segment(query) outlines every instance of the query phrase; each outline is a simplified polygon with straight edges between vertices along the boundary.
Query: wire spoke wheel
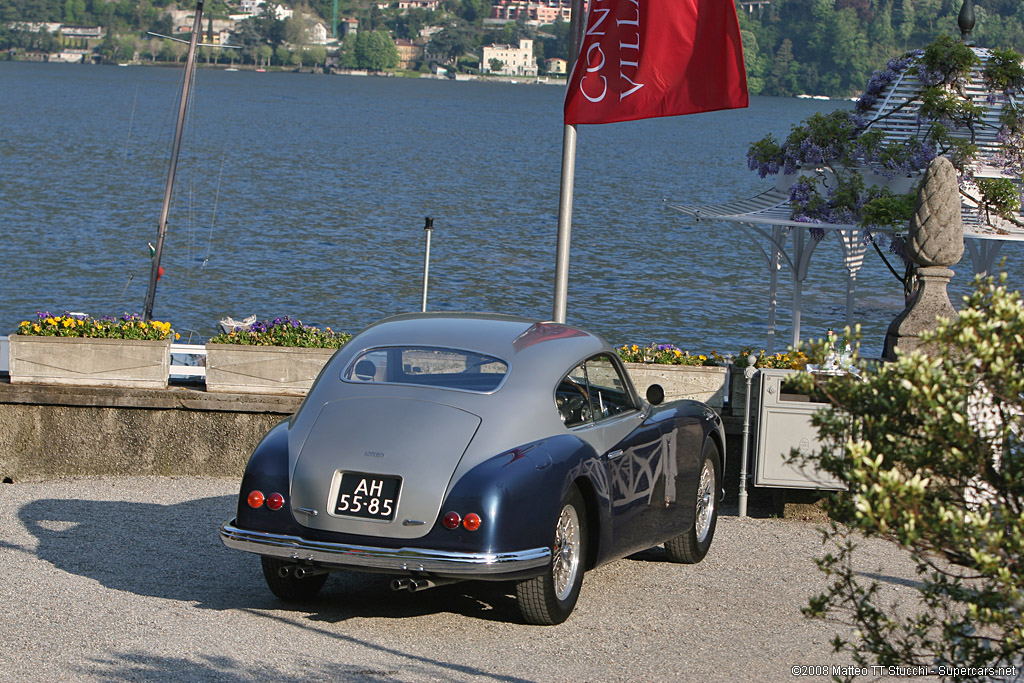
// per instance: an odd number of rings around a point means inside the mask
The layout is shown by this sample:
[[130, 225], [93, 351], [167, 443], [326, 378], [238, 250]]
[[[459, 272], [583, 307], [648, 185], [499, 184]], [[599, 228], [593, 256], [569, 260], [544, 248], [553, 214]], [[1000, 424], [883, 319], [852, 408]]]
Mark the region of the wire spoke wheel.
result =
[[696, 489], [693, 493], [691, 500], [693, 520], [692, 525], [682, 534], [665, 542], [665, 548], [668, 559], [673, 562], [690, 564], [700, 562], [708, 551], [712, 542], [717, 521], [720, 459], [718, 449], [714, 442], [709, 440], [704, 447]]
[[695, 516], [695, 529], [697, 540], [702, 543], [706, 540], [711, 529], [716, 510], [715, 483], [715, 478], [714, 466], [709, 459], [705, 459], [702, 467], [700, 479], [698, 486]]
[[565, 600], [571, 591], [580, 565], [580, 530], [579, 519], [575, 509], [572, 505], [564, 505], [556, 529], [556, 536], [553, 557], [552, 571], [555, 593], [559, 600]]
[[518, 582], [516, 587], [517, 599], [521, 614], [527, 623], [545, 625], [561, 624], [572, 612], [578, 599], [584, 575], [586, 558], [586, 510], [583, 497], [574, 485], [566, 494], [558, 517], [555, 521], [551, 563], [542, 575]]

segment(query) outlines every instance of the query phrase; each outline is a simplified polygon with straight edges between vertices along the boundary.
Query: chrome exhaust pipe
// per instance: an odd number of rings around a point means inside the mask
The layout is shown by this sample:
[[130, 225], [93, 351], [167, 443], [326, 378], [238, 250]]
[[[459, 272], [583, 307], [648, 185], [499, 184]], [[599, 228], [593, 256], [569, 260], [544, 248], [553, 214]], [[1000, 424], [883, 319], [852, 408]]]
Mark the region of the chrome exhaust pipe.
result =
[[317, 575], [326, 573], [325, 571], [315, 568], [301, 566], [297, 566], [293, 572], [296, 579], [302, 579]]
[[318, 575], [326, 574], [330, 571], [317, 567], [308, 567], [300, 565], [289, 565], [279, 568], [277, 572], [278, 576], [284, 579], [290, 578], [303, 579]]
[[393, 579], [390, 584], [390, 587], [392, 591], [410, 590], [412, 583], [412, 579], [407, 577]]

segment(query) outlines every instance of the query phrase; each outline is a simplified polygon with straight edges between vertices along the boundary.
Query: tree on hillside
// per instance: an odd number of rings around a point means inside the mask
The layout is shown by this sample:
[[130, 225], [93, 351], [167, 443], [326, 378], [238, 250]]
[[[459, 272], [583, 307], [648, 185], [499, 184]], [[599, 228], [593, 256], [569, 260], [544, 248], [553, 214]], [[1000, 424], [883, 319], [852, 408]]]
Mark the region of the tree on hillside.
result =
[[752, 95], [759, 95], [764, 88], [764, 80], [763, 76], [764, 64], [763, 58], [759, 55], [756, 35], [751, 31], [741, 30], [741, 37], [744, 53], [744, 61], [747, 80], [748, 92]]
[[776, 55], [766, 79], [766, 84], [772, 93], [782, 96], [793, 96], [799, 93], [801, 87], [799, 81], [799, 65], [794, 58], [792, 48], [792, 42], [788, 39], [784, 39]]
[[302, 50], [302, 64], [305, 66], [322, 66], [326, 63], [327, 52], [326, 47], [322, 45], [316, 45]]
[[454, 64], [459, 57], [477, 47], [476, 33], [464, 25], [452, 25], [433, 35], [429, 44], [431, 51], [444, 56], [443, 64]]
[[396, 46], [386, 30], [368, 32], [360, 32], [355, 38], [354, 54], [356, 62], [358, 68], [378, 71], [388, 68], [395, 68], [398, 63], [398, 54]]
[[307, 23], [305, 15], [298, 11], [295, 11], [292, 17], [285, 19], [283, 28], [284, 34], [284, 41], [289, 45], [296, 49], [301, 49], [307, 42]]

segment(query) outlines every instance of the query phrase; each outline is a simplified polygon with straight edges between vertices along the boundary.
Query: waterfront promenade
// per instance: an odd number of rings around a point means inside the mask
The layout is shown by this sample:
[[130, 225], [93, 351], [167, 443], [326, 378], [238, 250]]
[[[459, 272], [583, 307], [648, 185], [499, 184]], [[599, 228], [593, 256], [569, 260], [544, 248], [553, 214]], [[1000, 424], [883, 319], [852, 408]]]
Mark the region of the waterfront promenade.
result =
[[[104, 477], [0, 485], [0, 600], [6, 606], [0, 664], [6, 680], [61, 681], [439, 681], [791, 681], [794, 665], [850, 666], [850, 655], [831, 654], [830, 639], [846, 627], [805, 619], [798, 610], [825, 584], [812, 559], [822, 553], [818, 523], [766, 517], [738, 518], [727, 504], [710, 553], [699, 565], [671, 565], [658, 547], [587, 573], [577, 611], [563, 626], [523, 626], [506, 584], [462, 583], [415, 594], [390, 592], [387, 577], [347, 572], [332, 576], [316, 604], [298, 607], [279, 602], [266, 589], [256, 558], [222, 547], [216, 527], [234, 513], [236, 478]], [[892, 545], [876, 540], [862, 543], [860, 571], [882, 583], [883, 602], [912, 594], [914, 567]]]

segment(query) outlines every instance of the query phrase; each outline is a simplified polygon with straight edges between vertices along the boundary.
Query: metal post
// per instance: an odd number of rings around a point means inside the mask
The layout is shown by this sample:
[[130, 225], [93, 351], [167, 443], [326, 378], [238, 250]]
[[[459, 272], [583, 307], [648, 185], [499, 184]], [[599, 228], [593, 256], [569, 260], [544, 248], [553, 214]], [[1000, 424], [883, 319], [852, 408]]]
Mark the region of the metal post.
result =
[[[552, 321], [562, 323], [566, 322], [569, 260], [576, 152], [577, 129], [575, 125], [565, 124], [563, 130], [563, 147], [559, 205], [554, 297]], [[571, 82], [577, 54], [586, 25], [583, 0], [573, 0], [571, 13], [568, 82]]]
[[198, 0], [196, 7], [194, 21], [187, 54], [176, 128], [158, 228], [158, 236], [152, 261], [150, 279], [144, 306], [143, 319], [148, 322], [152, 316], [163, 245], [167, 229], [167, 221], [174, 184], [177, 163], [180, 150], [182, 134], [191, 90], [191, 82], [195, 64], [195, 53], [202, 27], [202, 19], [204, 0]]
[[556, 255], [556, 263], [554, 297], [552, 320], [559, 323], [566, 323], [569, 260], [575, 167], [577, 130], [575, 125], [565, 125], [563, 131], [563, 146]]
[[426, 234], [425, 259], [423, 276], [422, 295], [422, 304], [421, 311], [426, 313], [427, 307], [428, 281], [429, 273], [430, 252], [431, 238], [433, 227], [433, 219], [430, 217], [425, 217], [425, 221], [424, 230]]
[[747, 356], [748, 365], [744, 370], [744, 375], [746, 387], [745, 406], [743, 429], [743, 438], [738, 503], [738, 516], [742, 518], [747, 516], [747, 487], [748, 465], [748, 451], [750, 427], [752, 383], [752, 379], [758, 370], [754, 367], [757, 358], [752, 354]]

